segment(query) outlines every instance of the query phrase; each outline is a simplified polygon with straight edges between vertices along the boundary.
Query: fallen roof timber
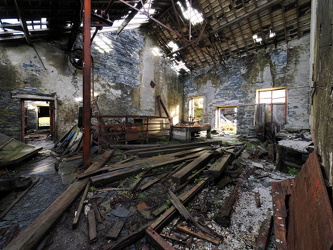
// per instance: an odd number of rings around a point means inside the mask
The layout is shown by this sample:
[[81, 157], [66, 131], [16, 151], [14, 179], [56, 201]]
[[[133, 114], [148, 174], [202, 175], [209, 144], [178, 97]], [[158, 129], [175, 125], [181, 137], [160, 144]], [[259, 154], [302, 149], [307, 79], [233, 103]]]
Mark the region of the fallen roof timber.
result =
[[[165, 155], [157, 156], [145, 159], [142, 159], [125, 163], [121, 164], [115, 164], [106, 166], [100, 169], [93, 172], [87, 173], [82, 174], [78, 176], [79, 179], [87, 177], [93, 175], [101, 174], [107, 172], [108, 172], [125, 169], [125, 168], [129, 168], [140, 165], [142, 166], [156, 164], [162, 163], [161, 167], [162, 165], [163, 167], [163, 162], [170, 161], [165, 164], [165, 165], [178, 162], [180, 162], [176, 159], [182, 159], [180, 158], [175, 158], [178, 157], [183, 156], [189, 154], [191, 154], [190, 155], [186, 157], [182, 157], [184, 160], [193, 158], [197, 156], [198, 152], [208, 149], [207, 147], [200, 147], [202, 148], [198, 148], [186, 150], [175, 153]], [[175, 162], [171, 160], [169, 159], [175, 159]]]
[[333, 244], [333, 213], [329, 198], [324, 182], [317, 154], [312, 152], [296, 178], [277, 182], [272, 182], [272, 192], [274, 208], [274, 230], [276, 242], [278, 249], [331, 249]]
[[193, 171], [205, 166], [210, 160], [211, 159], [213, 155], [213, 151], [209, 151], [209, 152], [202, 153], [201, 156], [194, 160], [183, 168], [181, 169], [172, 176], [172, 180], [178, 185], [181, 185], [185, 180], [186, 182], [186, 178], [191, 175]]
[[[89, 180], [87, 178], [75, 182], [61, 195], [45, 210], [23, 231], [11, 242], [4, 248], [8, 250], [15, 249], [32, 249], [40, 242], [42, 238], [67, 208], [72, 203], [87, 184]], [[92, 171], [97, 169], [104, 165], [111, 157], [114, 151], [107, 151], [85, 171], [87, 172]]]
[[129, 150], [125, 153], [132, 154], [138, 154], [144, 152], [160, 150], [173, 149], [177, 148], [180, 149], [186, 149], [202, 147], [206, 146], [217, 145], [221, 145], [222, 143], [223, 142], [218, 140], [216, 141], [210, 141], [210, 140], [208, 141], [192, 143], [175, 144], [171, 145], [154, 147], [142, 149], [143, 148], [139, 149]]
[[[166, 160], [164, 157], [164, 161], [157, 163], [153, 162], [148, 159], [145, 162], [145, 164], [142, 163], [138, 164], [132, 164], [132, 166], [127, 167], [123, 167], [121, 166], [117, 167], [117, 170], [91, 177], [90, 179], [93, 185], [102, 185], [121, 179], [138, 173], [144, 169], [144, 170], [148, 169], [152, 169], [163, 166], [171, 164], [179, 163], [189, 159], [192, 159], [198, 157], [203, 153], [200, 152], [198, 153], [179, 158], [177, 158], [170, 160]], [[162, 157], [158, 159], [162, 160]]]

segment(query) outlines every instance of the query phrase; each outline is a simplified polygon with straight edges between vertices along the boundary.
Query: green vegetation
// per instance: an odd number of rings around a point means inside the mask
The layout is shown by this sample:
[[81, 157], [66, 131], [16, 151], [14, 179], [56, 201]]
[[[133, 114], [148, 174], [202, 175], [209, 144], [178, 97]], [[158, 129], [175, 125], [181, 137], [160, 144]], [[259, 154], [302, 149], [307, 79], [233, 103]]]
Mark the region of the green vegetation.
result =
[[287, 166], [288, 170], [288, 173], [293, 175], [297, 175], [299, 173], [300, 169], [295, 168]]
[[92, 186], [89, 188], [90, 193], [91, 192], [93, 192], [97, 190], [96, 187]]
[[145, 194], [141, 193], [140, 193], [138, 197], [138, 199], [139, 199], [143, 201], [147, 200], [147, 196]]

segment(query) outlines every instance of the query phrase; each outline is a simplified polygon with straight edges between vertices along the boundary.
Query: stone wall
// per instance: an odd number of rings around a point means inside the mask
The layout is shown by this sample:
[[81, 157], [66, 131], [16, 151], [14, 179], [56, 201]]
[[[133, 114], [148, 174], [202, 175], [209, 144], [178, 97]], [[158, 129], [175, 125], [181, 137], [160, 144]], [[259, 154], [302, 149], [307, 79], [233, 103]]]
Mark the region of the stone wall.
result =
[[[177, 72], [173, 70], [169, 61], [160, 50], [158, 56], [154, 56], [153, 49], [157, 46], [154, 40], [139, 30], [124, 31], [117, 37], [115, 33], [107, 32], [98, 33], [92, 44], [93, 72], [93, 79], [92, 83], [102, 114], [141, 115], [157, 115], [156, 96], [160, 95], [166, 106], [171, 110], [177, 107], [182, 98], [182, 89], [178, 79]], [[22, 43], [0, 44], [0, 109], [0, 125], [1, 133], [20, 139], [20, 100], [11, 97], [13, 93], [56, 96], [57, 102], [56, 112], [57, 116], [56, 123], [57, 139], [62, 136], [78, 121], [78, 111], [82, 103], [82, 71], [74, 67], [69, 61], [68, 55], [65, 51], [67, 40], [48, 42], [34, 42], [35, 47], [42, 60], [42, 64], [33, 48]], [[169, 92], [168, 84], [175, 98], [168, 100]], [[82, 39], [78, 38], [75, 48], [80, 49]], [[152, 80], [157, 84], [153, 89], [149, 84]]]
[[[315, 26], [312, 30], [315, 42], [313, 45], [314, 49], [313, 82], [312, 97], [312, 125], [311, 127], [316, 149], [320, 156], [321, 161], [324, 167], [324, 174], [331, 184], [333, 184], [333, 114], [333, 77], [332, 73], [333, 61], [333, 50], [332, 46], [333, 40], [332, 22], [333, 14], [333, 2], [329, 0], [314, 0], [312, 7], [318, 6], [318, 9], [313, 8], [313, 15], [316, 20], [312, 20]], [[333, 193], [331, 193], [331, 197], [333, 197]]]
[[[238, 117], [237, 132], [243, 134], [252, 134], [255, 132], [254, 121], [254, 111], [256, 99], [256, 90], [266, 88], [287, 87], [288, 93], [288, 101], [287, 123], [285, 127], [291, 129], [309, 129], [309, 76], [308, 72], [309, 66], [309, 36], [307, 35], [298, 40], [291, 41], [287, 44], [280, 45], [276, 48], [268, 48], [265, 50], [261, 50], [254, 54], [234, 59], [230, 59], [226, 62], [227, 68], [220, 66], [214, 66], [199, 70], [193, 71], [190, 76], [184, 82], [185, 90], [186, 106], [191, 97], [200, 96], [204, 96], [204, 113], [212, 127], [216, 129], [216, 111], [217, 107], [230, 106], [237, 106]], [[187, 118], [186, 111], [189, 107], [185, 107], [185, 121]]]

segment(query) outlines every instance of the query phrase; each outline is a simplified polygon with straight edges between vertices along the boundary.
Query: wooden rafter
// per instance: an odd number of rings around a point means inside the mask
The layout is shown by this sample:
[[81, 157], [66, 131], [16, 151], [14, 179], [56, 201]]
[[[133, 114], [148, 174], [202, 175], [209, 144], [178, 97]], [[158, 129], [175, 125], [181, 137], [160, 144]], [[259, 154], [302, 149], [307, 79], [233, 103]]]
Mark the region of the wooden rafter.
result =
[[17, 0], [14, 0], [14, 1], [20, 22], [24, 33], [24, 36], [29, 46], [30, 45], [31, 47], [32, 43], [30, 35], [25, 18], [23, 17], [22, 12]]

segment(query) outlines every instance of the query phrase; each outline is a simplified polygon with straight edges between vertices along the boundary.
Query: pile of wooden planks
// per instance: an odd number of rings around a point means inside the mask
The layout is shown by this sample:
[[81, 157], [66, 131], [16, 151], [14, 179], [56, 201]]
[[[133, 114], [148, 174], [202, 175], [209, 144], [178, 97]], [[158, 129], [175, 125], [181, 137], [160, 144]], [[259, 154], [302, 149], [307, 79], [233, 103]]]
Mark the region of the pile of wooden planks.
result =
[[[177, 225], [178, 234], [188, 234], [213, 243], [217, 245], [223, 241], [223, 237], [215, 233], [201, 222], [196, 220], [185, 207], [206, 185], [216, 183], [224, 178], [224, 173], [230, 165], [239, 155], [244, 148], [243, 144], [223, 146], [221, 141], [208, 141], [204, 142], [172, 145], [128, 150], [122, 153], [125, 159], [112, 164], [105, 165], [110, 159], [114, 151], [107, 151], [86, 171], [78, 176], [78, 180], [46, 210], [25, 230], [4, 249], [33, 249], [42, 239], [50, 228], [64, 211], [76, 198], [82, 192], [78, 205], [74, 207], [72, 229], [77, 228], [84, 217], [80, 213], [86, 212], [86, 223], [88, 227], [87, 240], [88, 244], [95, 244], [102, 249], [120, 249], [129, 245], [146, 235], [151, 245], [169, 249], [174, 249], [165, 239], [173, 236], [162, 234], [162, 230], [175, 216], [179, 214], [195, 227], [196, 231], [191, 231], [189, 225]], [[130, 204], [136, 204], [134, 209], [140, 213], [131, 212], [126, 209], [126, 205], [118, 206], [125, 203]], [[98, 195], [106, 192], [113, 197], [106, 201]], [[107, 225], [104, 231], [96, 230], [99, 224]], [[190, 237], [184, 237], [183, 244], [190, 244]], [[111, 222], [106, 219], [113, 218]]]

